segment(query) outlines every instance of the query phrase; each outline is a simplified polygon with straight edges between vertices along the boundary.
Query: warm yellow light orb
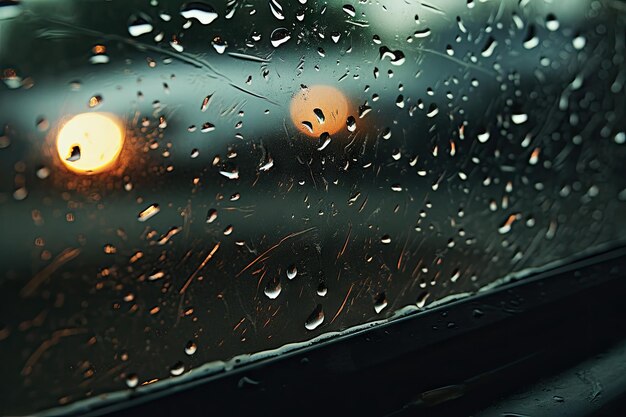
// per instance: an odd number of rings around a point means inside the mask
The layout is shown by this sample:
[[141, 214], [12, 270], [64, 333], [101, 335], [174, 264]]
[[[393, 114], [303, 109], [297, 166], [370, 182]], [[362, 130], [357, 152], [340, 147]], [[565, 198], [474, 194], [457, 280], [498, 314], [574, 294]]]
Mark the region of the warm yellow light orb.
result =
[[349, 108], [348, 101], [343, 93], [339, 90], [333, 87], [324, 85], [316, 85], [301, 89], [292, 99], [290, 106], [290, 112], [293, 123], [300, 131], [312, 137], [318, 137], [325, 132], [332, 134], [337, 132], [342, 129], [346, 129], [346, 124]]
[[113, 116], [100, 113], [84, 113], [75, 116], [65, 123], [59, 131], [56, 143], [58, 155], [63, 164], [72, 171], [83, 174], [96, 174], [111, 168], [116, 161], [122, 149], [124, 141], [124, 135], [119, 123]]

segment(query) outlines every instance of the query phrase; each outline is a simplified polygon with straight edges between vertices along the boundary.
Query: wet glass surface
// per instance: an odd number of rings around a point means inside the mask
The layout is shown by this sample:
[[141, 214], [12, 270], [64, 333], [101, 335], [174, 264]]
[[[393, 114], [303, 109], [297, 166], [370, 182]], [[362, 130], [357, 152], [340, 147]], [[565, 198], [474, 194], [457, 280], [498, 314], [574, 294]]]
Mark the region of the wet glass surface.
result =
[[188, 2], [144, 0], [123, 2], [0, 1], [0, 266], [1, 414], [27, 414], [119, 392], [129, 392], [229, 368], [251, 359], [244, 355], [271, 350], [419, 310], [453, 295], [471, 294], [507, 276], [554, 264], [620, 242], [626, 231], [626, 211], [625, 32], [626, 7], [622, 1], [514, 1], [268, 1]]

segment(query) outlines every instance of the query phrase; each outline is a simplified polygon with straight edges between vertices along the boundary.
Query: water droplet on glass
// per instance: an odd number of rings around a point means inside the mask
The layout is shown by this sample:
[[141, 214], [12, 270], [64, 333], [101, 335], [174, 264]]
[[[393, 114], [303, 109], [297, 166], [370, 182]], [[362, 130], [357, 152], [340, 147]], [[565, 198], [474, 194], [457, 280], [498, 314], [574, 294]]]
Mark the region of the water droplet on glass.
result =
[[173, 365], [170, 369], [170, 374], [173, 376], [177, 376], [181, 375], [184, 371], [185, 369], [184, 364], [181, 362], [177, 362], [177, 363]]
[[328, 289], [325, 283], [323, 282], [321, 282], [318, 286], [317, 291], [317, 295], [321, 297], [325, 297], [327, 295], [328, 291]]
[[160, 209], [158, 204], [152, 204], [138, 214], [138, 221], [143, 222], [147, 221], [149, 219], [159, 213]]
[[209, 95], [208, 95], [204, 98], [202, 103], [201, 106], [201, 111], [204, 112], [206, 111], [211, 102], [212, 97], [213, 95], [211, 94]]
[[282, 288], [279, 280], [271, 281], [272, 281], [268, 282], [264, 290], [264, 294], [270, 299], [276, 299], [280, 294], [282, 290]]
[[21, 2], [17, 0], [5, 0], [0, 2], [0, 21], [10, 19], [18, 16], [21, 14], [22, 10]]
[[376, 298], [374, 305], [375, 312], [378, 314], [384, 310], [387, 306], [388, 304], [387, 299], [385, 293], [380, 293]]
[[211, 223], [217, 219], [218, 215], [218, 213], [216, 209], [210, 209], [207, 214], [206, 221], [206, 223]]
[[495, 49], [497, 45], [497, 43], [494, 38], [490, 36], [485, 45], [481, 53], [482, 56], [487, 58], [492, 56]]
[[208, 25], [218, 18], [218, 14], [216, 12], [213, 7], [206, 3], [202, 2], [191, 2], [183, 5], [180, 10], [180, 14], [187, 19], [194, 19], [204, 25]]
[[489, 131], [484, 131], [486, 132], [479, 133], [477, 136], [478, 140], [480, 143], [484, 143], [488, 141], [490, 137], [490, 135]]
[[318, 151], [322, 151], [323, 150], [331, 143], [332, 139], [330, 135], [326, 132], [325, 132], [321, 134], [319, 139], [320, 139], [321, 144], [317, 149]]
[[427, 301], [430, 296], [430, 293], [427, 291], [423, 291], [419, 296], [416, 303], [417, 307], [420, 308], [420, 309], [425, 307]]
[[439, 108], [438, 107], [435, 103], [431, 103], [429, 107], [429, 109], [427, 113], [427, 117], [432, 118], [436, 116], [439, 112]]
[[292, 265], [288, 267], [286, 272], [288, 280], [293, 280], [297, 275], [297, 267], [294, 265]]
[[560, 24], [555, 15], [553, 14], [549, 14], [546, 19], [546, 28], [551, 31], [555, 31], [559, 29], [560, 25]]
[[539, 39], [536, 35], [536, 30], [534, 25], [530, 24], [528, 27], [528, 29], [526, 37], [524, 38], [523, 45], [524, 48], [529, 50], [534, 48], [539, 45]]
[[235, 180], [239, 178], [239, 173], [238, 169], [234, 169], [229, 171], [224, 170], [220, 170], [219, 173], [223, 176], [231, 180]]
[[128, 31], [131, 36], [136, 37], [140, 36], [144, 34], [149, 33], [153, 30], [153, 26], [151, 20], [149, 16], [143, 13], [131, 15], [128, 22]]
[[402, 95], [398, 95], [396, 99], [395, 103], [398, 108], [404, 108], [405, 104], [404, 100], [404, 96]]
[[385, 46], [381, 46], [379, 49], [380, 59], [389, 58], [392, 65], [396, 65], [397, 66], [402, 65], [405, 61], [405, 56], [403, 52], [399, 50], [392, 51], [392, 50]]
[[575, 37], [572, 42], [573, 46], [576, 50], [581, 50], [585, 47], [586, 43], [586, 39], [583, 35], [579, 35]]
[[359, 106], [358, 112], [359, 116], [359, 118], [362, 118], [369, 113], [372, 109], [371, 107], [366, 104], [362, 104], [364, 105]]
[[427, 28], [424, 29], [415, 31], [413, 36], [416, 38], [425, 38], [431, 35], [431, 29]]
[[89, 98], [88, 106], [91, 108], [94, 108], [98, 106], [102, 103], [103, 99], [101, 95], [95, 95]]
[[322, 110], [318, 108], [315, 108], [313, 111], [316, 117], [319, 124], [323, 124], [325, 122], [325, 118], [324, 114]]
[[138, 384], [139, 381], [138, 378], [136, 374], [128, 374], [126, 378], [126, 385], [130, 388], [135, 388]]
[[289, 31], [285, 28], [276, 28], [271, 34], [270, 37], [270, 41], [273, 47], [277, 47], [285, 43], [290, 40], [291, 36]]
[[512, 122], [517, 125], [519, 125], [525, 123], [528, 119], [528, 115], [526, 114], [513, 114], [511, 117]]
[[282, 5], [276, 0], [270, 0], [269, 3], [271, 11], [275, 18], [279, 20], [283, 20], [285, 19]]
[[80, 146], [76, 145], [75, 145], [71, 147], [69, 155], [66, 159], [67, 161], [74, 162], [80, 160], [81, 156]]
[[347, 15], [351, 17], [355, 17], [356, 16], [356, 12], [355, 7], [349, 4], [347, 4], [343, 6], [343, 10]]
[[347, 129], [348, 131], [353, 132], [356, 130], [356, 121], [354, 117], [353, 116], [349, 116], [346, 121]]
[[148, 280], [151, 281], [155, 281], [161, 279], [165, 276], [165, 273], [162, 271], [157, 271], [148, 276]]
[[197, 346], [195, 342], [191, 341], [190, 341], [186, 344], [185, 349], [185, 353], [190, 356], [194, 354], [197, 350]]
[[310, 331], [314, 330], [322, 324], [324, 320], [324, 313], [321, 304], [318, 304], [314, 311], [310, 315], [305, 322], [305, 328]]
[[218, 54], [223, 54], [228, 46], [227, 42], [217, 35], [213, 40], [211, 44]]

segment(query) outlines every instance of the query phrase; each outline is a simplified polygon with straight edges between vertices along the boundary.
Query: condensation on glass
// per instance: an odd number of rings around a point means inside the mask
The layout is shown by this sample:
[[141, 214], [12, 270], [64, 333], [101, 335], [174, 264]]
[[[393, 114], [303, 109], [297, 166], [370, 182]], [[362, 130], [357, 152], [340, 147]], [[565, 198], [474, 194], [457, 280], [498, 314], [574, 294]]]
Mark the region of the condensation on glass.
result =
[[1, 414], [26, 414], [88, 401], [101, 401], [230, 368], [253, 358], [244, 355], [273, 350], [422, 309], [455, 295], [471, 294], [508, 276], [562, 262], [620, 242], [626, 232], [625, 18], [626, 8], [620, 1], [494, 0], [399, 1], [393, 0], [238, 0], [187, 3], [159, 0], [96, 2], [0, 1], [0, 290]]

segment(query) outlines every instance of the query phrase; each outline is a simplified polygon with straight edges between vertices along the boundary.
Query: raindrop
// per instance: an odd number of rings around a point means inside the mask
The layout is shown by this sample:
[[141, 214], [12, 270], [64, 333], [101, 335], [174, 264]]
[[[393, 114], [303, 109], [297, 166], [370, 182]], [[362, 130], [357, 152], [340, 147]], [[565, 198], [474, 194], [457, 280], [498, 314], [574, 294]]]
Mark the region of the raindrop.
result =
[[332, 140], [331, 136], [326, 132], [325, 132], [321, 134], [319, 139], [322, 143], [317, 149], [318, 151], [322, 151], [323, 150], [329, 145]]
[[50, 173], [50, 169], [44, 166], [44, 167], [39, 168], [36, 173], [37, 177], [40, 179], [45, 179], [49, 177]]
[[155, 281], [160, 279], [164, 277], [165, 275], [166, 274], [162, 271], [157, 271], [148, 276], [148, 280], [151, 281]]
[[207, 122], [203, 124], [201, 128], [201, 132], [204, 133], [210, 132], [215, 130], [215, 125], [214, 125], [211, 123]]
[[221, 37], [217, 36], [213, 39], [213, 40], [211, 44], [218, 54], [223, 54], [225, 51], [228, 45], [226, 41], [224, 41]]
[[486, 132], [479, 133], [477, 136], [478, 140], [480, 143], [484, 143], [488, 141], [490, 137], [490, 135], [489, 131], [484, 131]]
[[524, 48], [529, 50], [534, 48], [539, 45], [539, 39], [536, 35], [536, 30], [534, 25], [530, 24], [528, 28], [527, 34], [523, 42], [523, 46]]
[[417, 300], [416, 304], [419, 309], [424, 308], [429, 297], [430, 297], [430, 293], [427, 291], [425, 291], [421, 293]]
[[581, 50], [585, 47], [586, 43], [586, 39], [583, 35], [579, 35], [575, 37], [572, 42], [573, 46], [576, 50]]
[[402, 65], [405, 61], [405, 56], [403, 52], [399, 50], [393, 51], [389, 49], [389, 48], [385, 46], [381, 46], [379, 49], [380, 59], [382, 60], [386, 57], [390, 59], [391, 64], [397, 66]]
[[325, 118], [324, 114], [322, 110], [318, 108], [315, 108], [313, 111], [315, 115], [317, 118], [318, 123], [321, 124], [325, 123]]
[[439, 108], [438, 107], [435, 103], [431, 103], [429, 107], [429, 109], [427, 113], [427, 117], [432, 118], [436, 116], [439, 112]]
[[347, 119], [346, 123], [348, 131], [353, 132], [356, 130], [356, 121], [354, 117], [353, 116], [349, 116]]
[[138, 384], [139, 381], [138, 378], [136, 374], [128, 374], [126, 378], [126, 385], [130, 388], [135, 388]]
[[210, 209], [207, 214], [206, 221], [206, 223], [211, 223], [215, 221], [217, 219], [218, 215], [217, 210], [215, 209]]
[[77, 145], [75, 145], [71, 148], [69, 156], [65, 159], [68, 161], [73, 162], [80, 160], [81, 156], [80, 147]]
[[173, 376], [177, 376], [181, 375], [184, 371], [185, 369], [184, 364], [181, 362], [177, 362], [177, 363], [173, 365], [170, 369], [170, 374]]
[[270, 37], [270, 41], [273, 47], [277, 47], [285, 43], [290, 40], [291, 36], [289, 31], [285, 28], [281, 27], [276, 29], [271, 33]]
[[235, 180], [239, 178], [239, 171], [236, 169], [235, 169], [231, 171], [220, 170], [219, 173], [223, 176], [231, 180]]
[[131, 15], [128, 22], [128, 31], [131, 36], [136, 37], [140, 36], [144, 34], [149, 33], [153, 30], [153, 28], [150, 17], [143, 13]]
[[287, 277], [289, 280], [293, 280], [297, 275], [297, 267], [294, 265], [292, 265], [288, 267], [286, 273]]
[[149, 219], [159, 213], [160, 209], [158, 204], [154, 203], [156, 204], [152, 204], [138, 214], [138, 221], [143, 222], [147, 221]]
[[317, 291], [317, 295], [321, 297], [325, 297], [327, 295], [328, 291], [328, 289], [325, 283], [321, 282], [318, 286]]
[[190, 356], [194, 354], [197, 350], [197, 346], [195, 342], [191, 341], [190, 341], [186, 344], [185, 349], [185, 353]]
[[269, 281], [264, 290], [264, 294], [270, 299], [276, 299], [280, 294], [282, 290], [282, 288], [279, 280], [275, 280], [277, 281]]
[[362, 104], [364, 105], [359, 106], [358, 112], [359, 118], [362, 118], [372, 110], [372, 108], [366, 104]]
[[301, 121], [302, 125], [308, 129], [310, 133], [313, 133], [313, 126], [311, 122], [307, 121]]
[[388, 303], [385, 293], [383, 292], [376, 297], [374, 305], [375, 312], [378, 314], [384, 310], [387, 307]]
[[528, 119], [528, 115], [526, 114], [513, 114], [511, 117], [512, 122], [517, 125], [519, 125], [525, 123]]
[[22, 10], [21, 2], [17, 0], [0, 0], [0, 21], [10, 19], [18, 16], [21, 14]]
[[102, 103], [103, 99], [101, 95], [95, 95], [89, 98], [88, 106], [91, 108], [94, 108], [98, 106]]
[[555, 15], [553, 14], [549, 14], [546, 19], [546, 28], [551, 31], [555, 31], [559, 29], [560, 25], [560, 24]]
[[481, 52], [481, 55], [486, 58], [492, 56], [496, 46], [497, 46], [497, 43], [494, 38], [490, 36], [485, 45], [485, 46]]
[[355, 17], [356, 15], [356, 11], [354, 7], [354, 6], [347, 4], [343, 6], [343, 10], [347, 15], [351, 17]]
[[431, 35], [431, 29], [427, 28], [424, 29], [415, 31], [413, 36], [416, 38], [425, 38]]
[[279, 20], [283, 20], [285, 19], [282, 5], [276, 0], [270, 0], [269, 3], [271, 11], [275, 18]]
[[324, 315], [322, 305], [318, 304], [314, 311], [310, 315], [305, 322], [305, 328], [310, 331], [314, 330], [322, 324], [324, 320]]
[[206, 111], [211, 101], [213, 94], [209, 94], [211, 95], [207, 95], [203, 100], [201, 106], [201, 111], [204, 112]]
[[391, 238], [390, 236], [386, 234], [381, 239], [381, 243], [386, 244], [390, 244], [391, 242]]
[[208, 25], [218, 18], [218, 14], [217, 14], [212, 6], [203, 2], [191, 2], [183, 5], [180, 10], [180, 14], [187, 19], [194, 19], [204, 25]]

